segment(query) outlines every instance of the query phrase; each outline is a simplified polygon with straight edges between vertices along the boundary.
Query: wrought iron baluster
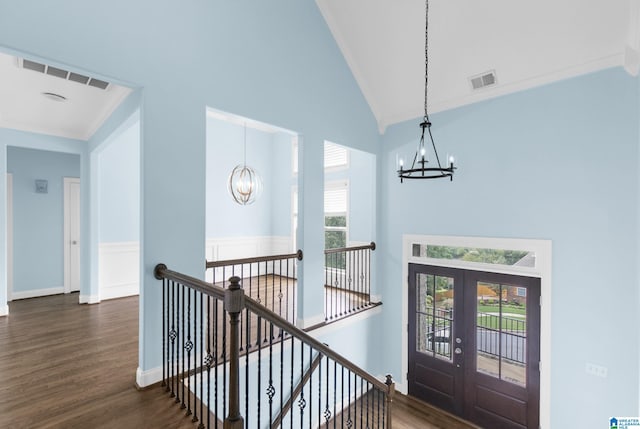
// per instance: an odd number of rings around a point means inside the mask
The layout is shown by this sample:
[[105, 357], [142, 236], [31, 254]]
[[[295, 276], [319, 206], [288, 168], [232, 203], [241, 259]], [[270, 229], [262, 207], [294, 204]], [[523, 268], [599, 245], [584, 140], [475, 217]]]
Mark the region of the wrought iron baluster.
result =
[[[287, 287], [286, 292], [286, 298], [285, 302], [286, 308], [286, 314], [285, 318], [286, 320], [290, 320], [289, 317], [289, 302], [290, 298], [289, 287]], [[287, 271], [287, 275], [289, 272], [289, 259], [287, 259], [286, 263]], [[283, 335], [283, 339], [284, 341], [284, 337]], [[291, 320], [296, 320], [294, 319], [293, 319]]]
[[341, 423], [342, 423], [341, 427], [344, 427], [344, 397], [345, 399], [344, 390], [344, 366], [341, 365], [341, 381], [340, 385], [341, 389], [341, 398], [342, 404], [341, 419]]
[[336, 429], [337, 418], [337, 363], [338, 362], [334, 361], [334, 378], [333, 376], [334, 385], [333, 394], [334, 392], [333, 399], [334, 403], [333, 404], [334, 426], [334, 429]]
[[[219, 321], [219, 308], [218, 310], [219, 302], [217, 299], [214, 299], [214, 318], [215, 322], [214, 333], [214, 347], [215, 365], [216, 363], [214, 374], [215, 372], [214, 385], [214, 407], [216, 419], [215, 418], [216, 429], [218, 428], [218, 423], [219, 419], [216, 417], [220, 416], [219, 412], [218, 399], [218, 384], [219, 362], [220, 354], [218, 349], [219, 335], [220, 324]], [[225, 329], [225, 325], [223, 324], [221, 329]]]
[[180, 398], [180, 380], [182, 372], [182, 357], [183, 353], [181, 345], [182, 343], [182, 329], [179, 327], [184, 324], [183, 317], [183, 310], [181, 314], [181, 307], [180, 292], [184, 290], [184, 286], [179, 283], [177, 293], [177, 308], [176, 312], [177, 324], [176, 349], [177, 359], [176, 366], [177, 364], [176, 375], [176, 403], [180, 403], [181, 399]]
[[[261, 402], [261, 378], [262, 348], [260, 345], [261, 341], [262, 327], [262, 317], [258, 315], [257, 322], [257, 341], [258, 345], [257, 376], [257, 425], [256, 427], [260, 428]], [[247, 427], [249, 427], [248, 420], [247, 421]]]
[[275, 393], [275, 388], [273, 384], [273, 332], [274, 330], [272, 322], [269, 325], [270, 332], [269, 339], [269, 385], [267, 389], [267, 393], [269, 401], [269, 423], [273, 422], [273, 397]]
[[167, 376], [167, 368], [166, 363], [168, 356], [168, 349], [167, 351], [168, 344], [166, 341], [167, 329], [167, 318], [165, 315], [167, 309], [166, 296], [168, 286], [167, 284], [167, 280], [163, 278], [162, 283], [162, 324], [163, 322], [162, 331], [162, 346], [163, 354], [162, 358], [163, 362], [163, 377], [161, 386], [166, 386]]
[[[291, 336], [291, 345], [290, 368], [290, 391], [291, 393], [290, 402], [292, 405], [295, 398], [293, 397], [294, 387], [294, 363], [295, 337]], [[289, 413], [290, 415], [290, 425], [293, 429], [294, 418], [294, 414], [291, 409]]]
[[[282, 290], [282, 281], [283, 277], [282, 268], [282, 260], [280, 260], [279, 263], [279, 290], [278, 294], [279, 302], [278, 311], [278, 315], [282, 317], [282, 301], [283, 297]], [[286, 319], [286, 315], [284, 318]]]
[[347, 428], [350, 429], [352, 428], [353, 424], [351, 413], [351, 407], [352, 409], [351, 400], [351, 372], [352, 371], [348, 370], [347, 375], [347, 379], [348, 387], [347, 391], [348, 409], [347, 424]]
[[181, 405], [181, 409], [186, 409], [185, 398], [185, 349], [182, 342], [184, 341], [186, 336], [185, 333], [185, 292], [186, 286], [182, 285], [182, 296], [181, 303], [182, 301], [181, 314], [181, 340], [180, 344], [181, 352], [181, 358], [180, 360], [181, 368], [180, 372], [182, 381], [182, 387], [181, 385], [182, 392]]
[[[186, 290], [187, 296], [187, 333], [186, 342], [184, 347], [187, 352], [187, 367], [186, 376], [190, 388], [191, 382], [190, 383], [191, 366], [191, 352], [193, 348], [193, 343], [191, 340], [191, 294], [192, 290], [190, 289]], [[187, 398], [187, 402], [186, 407], [187, 408], [186, 415], [187, 416], [191, 415], [191, 395], [189, 394]], [[183, 386], [186, 384], [183, 377]], [[183, 403], [184, 401], [184, 390], [183, 392]], [[189, 388], [187, 388], [187, 394], [188, 392]]]
[[372, 250], [375, 250], [375, 246], [374, 244], [372, 249], [368, 251], [367, 256], [368, 256], [367, 267], [368, 278], [367, 282], [366, 291], [366, 304], [369, 305], [371, 304], [371, 256]]
[[347, 287], [348, 299], [348, 312], [351, 313], [354, 308], [354, 296], [353, 292], [355, 291], [354, 267], [355, 267], [354, 262], [354, 252], [348, 252], [348, 269], [345, 265], [345, 272], [348, 277], [347, 279], [348, 289]]
[[245, 307], [244, 311], [246, 324], [245, 322], [245, 326], [246, 333], [245, 338], [245, 415], [248, 420], [249, 417], [249, 386], [250, 382], [249, 373], [249, 359], [251, 343], [251, 330], [251, 316], [249, 311]]
[[308, 398], [309, 408], [308, 414], [309, 418], [309, 428], [311, 429], [312, 427], [313, 404], [312, 392], [313, 380], [313, 374], [314, 370], [311, 365], [313, 365], [313, 359], [312, 361], [313, 353], [313, 348], [309, 345], [309, 355], [310, 369], [308, 386], [309, 386]]
[[171, 387], [170, 389], [171, 393], [170, 397], [175, 397], [175, 392], [174, 385], [176, 376], [175, 372], [176, 358], [176, 349], [175, 351], [176, 343], [176, 328], [175, 323], [176, 307], [175, 302], [176, 304], [176, 293], [175, 282], [171, 280], [171, 292], [172, 296], [171, 313], [171, 318], [172, 318], [170, 335], [171, 345], [171, 354], [169, 370], [171, 376], [170, 381]]
[[[304, 398], [304, 385], [300, 390], [300, 398], [298, 404], [300, 411], [300, 428], [302, 428], [304, 423], [304, 409], [306, 405], [306, 402]], [[301, 340], [300, 345], [300, 382], [301, 384], [304, 377], [304, 344]]]
[[[283, 410], [283, 405], [284, 379], [284, 366], [283, 368], [284, 362], [284, 337], [282, 327], [280, 330], [280, 410]], [[281, 429], [284, 419], [281, 419], [280, 424]]]
[[320, 429], [321, 427], [322, 404], [322, 362], [318, 367], [318, 419], [318, 423], [317, 428]]
[[[369, 404], [370, 388], [370, 384], [367, 380], [366, 387], [367, 385], [366, 398], [366, 406], [367, 410], [366, 415], [366, 426], [367, 428], [371, 427], [369, 425], [370, 407]], [[372, 398], [371, 398], [372, 400], [374, 399]]]
[[[201, 348], [200, 355], [201, 353], [200, 368], [200, 424], [198, 425], [198, 429], [204, 429], [204, 388], [204, 375], [205, 361], [206, 357], [204, 353], [205, 348], [204, 333], [205, 330], [204, 325], [204, 305], [205, 295], [201, 293], [200, 296], [200, 340]], [[207, 402], [208, 406], [210, 404]]]
[[327, 356], [326, 363], [326, 368], [325, 390], [326, 392], [324, 418], [325, 417], [326, 428], [324, 429], [329, 429], [329, 422], [331, 417], [331, 413], [329, 407], [329, 359]]

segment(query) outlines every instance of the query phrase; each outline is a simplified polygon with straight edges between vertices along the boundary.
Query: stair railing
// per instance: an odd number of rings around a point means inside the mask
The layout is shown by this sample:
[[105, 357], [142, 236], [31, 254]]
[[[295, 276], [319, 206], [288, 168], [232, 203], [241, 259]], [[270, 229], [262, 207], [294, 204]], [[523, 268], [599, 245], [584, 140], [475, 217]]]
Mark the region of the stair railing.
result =
[[351, 315], [378, 304], [371, 301], [371, 252], [376, 249], [375, 241], [367, 245], [330, 249], [324, 250], [325, 256], [325, 322], [329, 323], [338, 319]]
[[297, 315], [296, 306], [297, 274], [297, 262], [303, 259], [303, 251], [298, 249], [296, 253], [289, 254], [275, 255], [216, 261], [206, 261], [206, 280], [221, 287], [231, 276], [239, 276], [242, 280], [243, 288], [246, 294], [278, 315], [295, 324]]
[[[153, 273], [162, 283], [163, 304], [162, 315], [163, 385], [169, 394], [201, 429], [222, 427], [226, 429], [257, 428], [329, 428], [340, 422], [340, 427], [392, 428], [391, 407], [395, 386], [389, 375], [384, 383], [245, 294], [238, 276], [230, 278], [226, 289], [168, 269], [164, 264], [158, 264]], [[250, 351], [254, 339], [260, 346]], [[240, 336], [241, 329], [245, 329], [244, 342]]]

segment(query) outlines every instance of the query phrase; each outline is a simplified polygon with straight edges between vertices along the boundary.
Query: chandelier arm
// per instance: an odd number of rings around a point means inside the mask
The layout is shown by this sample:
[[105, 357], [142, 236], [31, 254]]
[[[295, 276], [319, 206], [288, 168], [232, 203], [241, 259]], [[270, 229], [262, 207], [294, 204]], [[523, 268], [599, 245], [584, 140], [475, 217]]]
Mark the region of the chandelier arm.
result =
[[431, 131], [430, 126], [428, 130], [429, 134], [429, 135], [432, 145], [435, 155], [438, 166], [438, 168], [442, 168], [439, 158], [439, 157], [434, 141]]

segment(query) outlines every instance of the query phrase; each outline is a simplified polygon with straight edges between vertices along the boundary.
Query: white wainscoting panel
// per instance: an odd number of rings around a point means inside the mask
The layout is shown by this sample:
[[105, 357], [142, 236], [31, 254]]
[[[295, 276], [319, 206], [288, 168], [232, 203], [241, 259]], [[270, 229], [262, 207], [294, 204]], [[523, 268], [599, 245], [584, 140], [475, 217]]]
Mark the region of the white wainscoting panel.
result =
[[135, 295], [139, 294], [139, 285], [140, 247], [139, 242], [120, 242], [118, 243], [100, 243], [99, 248], [99, 283], [100, 299], [105, 300]]
[[25, 291], [12, 291], [9, 301], [16, 300], [31, 298], [60, 294], [64, 293], [64, 286], [51, 288], [41, 289], [36, 289]]
[[[206, 255], [207, 261], [218, 261], [240, 259], [254, 257], [286, 254], [293, 253], [292, 238], [288, 236], [256, 236], [254, 237], [240, 237], [208, 238], [206, 241]], [[274, 270], [270, 263], [265, 273], [264, 264], [260, 264], [260, 274], [273, 274]], [[223, 280], [223, 272], [222, 268], [215, 268], [215, 278], [216, 282]], [[210, 282], [213, 281], [214, 269], [208, 269], [206, 275], [206, 281]], [[252, 264], [252, 273], [258, 273], [258, 268], [257, 264]], [[232, 275], [228, 270], [224, 272], [224, 276], [229, 277]], [[245, 275], [248, 275], [248, 265], [245, 269]], [[280, 269], [276, 265], [275, 270]]]

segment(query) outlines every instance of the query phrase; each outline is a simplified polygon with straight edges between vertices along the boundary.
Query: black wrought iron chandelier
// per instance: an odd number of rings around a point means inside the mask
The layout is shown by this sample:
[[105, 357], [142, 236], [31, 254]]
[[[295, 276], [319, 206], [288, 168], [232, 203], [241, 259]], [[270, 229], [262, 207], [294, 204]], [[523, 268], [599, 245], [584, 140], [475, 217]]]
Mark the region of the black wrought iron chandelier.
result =
[[[446, 162], [448, 163], [446, 167], [442, 166], [431, 131], [431, 124], [428, 113], [428, 22], [429, 0], [425, 0], [425, 7], [426, 11], [425, 26], [425, 74], [424, 97], [424, 116], [422, 121], [419, 125], [422, 131], [420, 140], [410, 168], [405, 170], [403, 160], [399, 159], [397, 172], [402, 184], [405, 179], [425, 179], [448, 178], [452, 181], [455, 169], [453, 156], [449, 156]], [[425, 140], [425, 134], [427, 134], [434, 152], [437, 166], [429, 167], [426, 153]]]

